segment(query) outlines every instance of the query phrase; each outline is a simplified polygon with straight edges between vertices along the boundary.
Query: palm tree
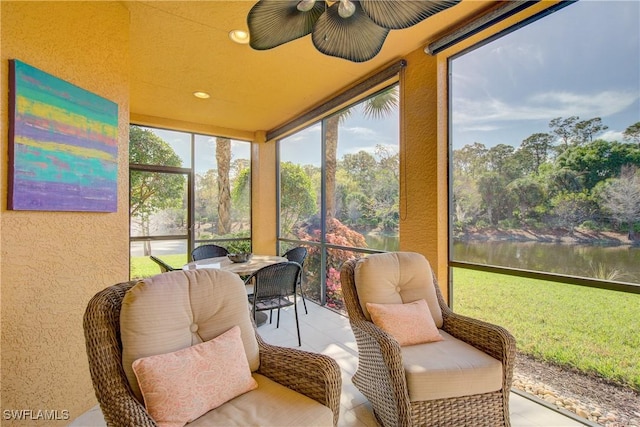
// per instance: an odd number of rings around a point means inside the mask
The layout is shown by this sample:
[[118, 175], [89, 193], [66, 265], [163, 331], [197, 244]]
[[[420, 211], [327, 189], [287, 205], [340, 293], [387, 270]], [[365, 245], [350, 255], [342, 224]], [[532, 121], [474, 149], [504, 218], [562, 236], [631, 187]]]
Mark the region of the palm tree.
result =
[[[351, 109], [346, 109], [325, 119], [325, 168], [326, 172], [325, 185], [326, 192], [325, 211], [327, 220], [335, 217], [336, 209], [335, 191], [336, 185], [336, 176], [338, 133], [339, 126], [351, 113]], [[395, 85], [371, 97], [366, 100], [363, 106], [363, 110], [365, 117], [373, 119], [383, 118], [392, 112], [398, 106], [399, 102], [398, 86]]]
[[230, 181], [229, 176], [231, 164], [231, 142], [229, 138], [216, 137], [216, 144], [217, 179], [218, 187], [218, 222], [217, 231], [220, 236], [231, 233], [231, 204]]

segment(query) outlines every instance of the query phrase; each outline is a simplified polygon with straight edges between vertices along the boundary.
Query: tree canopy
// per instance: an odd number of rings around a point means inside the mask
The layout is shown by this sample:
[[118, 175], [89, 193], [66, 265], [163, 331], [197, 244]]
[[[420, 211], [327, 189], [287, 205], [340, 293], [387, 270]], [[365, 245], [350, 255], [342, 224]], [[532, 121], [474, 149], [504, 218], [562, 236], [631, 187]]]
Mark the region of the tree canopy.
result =
[[602, 227], [617, 227], [622, 224], [629, 228], [630, 237], [634, 237], [634, 225], [640, 221], [640, 217], [634, 213], [633, 197], [640, 189], [635, 172], [640, 165], [640, 122], [631, 125], [624, 132], [625, 143], [594, 138], [608, 128], [599, 117], [585, 120], [572, 116], [567, 118], [558, 117], [549, 122], [550, 133], [535, 133], [524, 139], [518, 147], [502, 144], [489, 148], [477, 141], [453, 151], [453, 185], [454, 211], [457, 227], [462, 231], [468, 226], [488, 224], [520, 227], [530, 225], [547, 228], [556, 226], [571, 230], [589, 220]]

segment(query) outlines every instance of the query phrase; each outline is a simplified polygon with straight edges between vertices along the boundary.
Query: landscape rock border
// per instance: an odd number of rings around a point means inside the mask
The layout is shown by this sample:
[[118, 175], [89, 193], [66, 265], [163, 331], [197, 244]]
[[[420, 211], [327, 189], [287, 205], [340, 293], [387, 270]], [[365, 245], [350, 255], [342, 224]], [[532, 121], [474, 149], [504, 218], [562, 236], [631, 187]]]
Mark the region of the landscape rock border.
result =
[[594, 375], [588, 375], [572, 369], [536, 360], [529, 356], [518, 353], [514, 371], [513, 388], [529, 393], [558, 408], [567, 410], [582, 418], [606, 427], [640, 427], [640, 394], [632, 389], [614, 384]]

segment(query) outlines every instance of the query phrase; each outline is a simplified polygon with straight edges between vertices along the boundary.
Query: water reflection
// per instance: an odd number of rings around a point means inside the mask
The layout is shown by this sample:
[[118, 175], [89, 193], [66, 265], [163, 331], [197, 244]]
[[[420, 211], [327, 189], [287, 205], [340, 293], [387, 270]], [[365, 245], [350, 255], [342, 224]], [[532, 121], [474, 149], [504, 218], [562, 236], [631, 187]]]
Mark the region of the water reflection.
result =
[[365, 235], [366, 242], [368, 248], [386, 251], [399, 251], [399, 238], [397, 235], [393, 235], [375, 234], [371, 233]]
[[477, 263], [576, 276], [640, 284], [640, 248], [625, 246], [610, 247], [531, 242], [510, 242], [454, 242], [453, 253], [453, 259], [457, 261]]

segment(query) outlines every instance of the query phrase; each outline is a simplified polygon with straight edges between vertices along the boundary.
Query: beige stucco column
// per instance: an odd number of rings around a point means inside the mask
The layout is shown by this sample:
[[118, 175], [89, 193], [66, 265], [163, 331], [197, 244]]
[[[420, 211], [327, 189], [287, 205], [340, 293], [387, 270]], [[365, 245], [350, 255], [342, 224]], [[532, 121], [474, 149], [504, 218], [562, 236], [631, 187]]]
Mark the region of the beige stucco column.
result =
[[266, 135], [265, 131], [258, 131], [255, 136], [252, 146], [251, 165], [252, 176], [251, 180], [252, 190], [251, 207], [252, 229], [252, 249], [254, 253], [267, 254], [275, 254], [277, 249], [276, 192], [276, 141], [266, 141]]
[[432, 265], [446, 299], [447, 295], [448, 257], [448, 230], [447, 217], [448, 213], [447, 158], [447, 127], [446, 62], [425, 54], [421, 48], [407, 56], [407, 65], [401, 77], [401, 136], [400, 159], [401, 186], [400, 203], [400, 250], [419, 252], [426, 256]]

